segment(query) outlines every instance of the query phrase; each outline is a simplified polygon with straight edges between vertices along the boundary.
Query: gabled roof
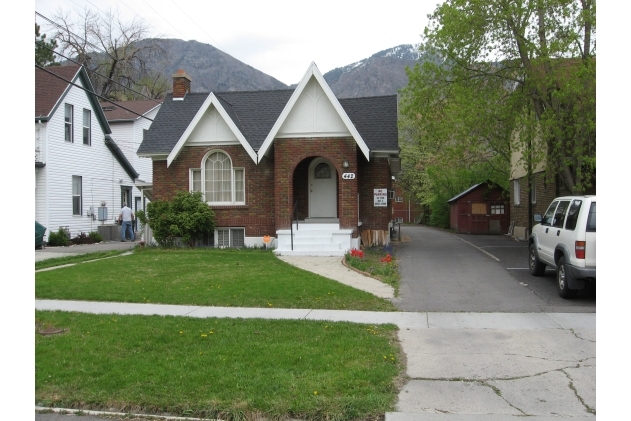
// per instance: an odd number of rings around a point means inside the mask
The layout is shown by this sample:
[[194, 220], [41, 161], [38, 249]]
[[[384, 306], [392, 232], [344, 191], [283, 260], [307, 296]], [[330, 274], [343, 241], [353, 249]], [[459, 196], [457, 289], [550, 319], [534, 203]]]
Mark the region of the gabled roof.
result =
[[358, 146], [369, 161], [369, 149], [361, 136], [326, 82], [316, 65], [312, 62], [281, 113], [265, 140], [258, 153], [259, 160], [260, 160], [272, 143], [278, 132], [287, 118], [298, 99], [309, 82], [314, 77], [331, 103], [349, 132], [355, 140]]
[[77, 65], [70, 65], [66, 66], [54, 66], [46, 67], [45, 70], [36, 67], [35, 72], [35, 120], [47, 121], [53, 114], [62, 102], [69, 89], [80, 80], [86, 94], [91, 104], [93, 110], [104, 134], [110, 134], [111, 130], [99, 103], [98, 98], [94, 93], [94, 89], [85, 69], [81, 66]]
[[487, 185], [490, 187], [502, 187], [497, 184], [491, 181], [487, 181], [480, 183], [477, 184], [462, 192], [448, 200], [447, 203], [450, 203], [466, 195], [467, 194], [483, 185]]
[[[144, 115], [148, 113], [161, 105], [161, 100], [136, 100], [132, 101], [128, 101], [120, 102], [116, 101], [110, 102], [104, 101], [100, 103], [105, 116], [110, 123], [112, 122], [133, 121], [142, 118], [137, 114]], [[122, 106], [134, 112], [132, 112], [120, 107]]]
[[[53, 113], [58, 103], [68, 87], [69, 84], [39, 68], [35, 68], [35, 117], [47, 120]], [[45, 69], [67, 80], [73, 81], [80, 70], [80, 66], [75, 65], [69, 66], [52, 66]]]
[[132, 179], [136, 179], [139, 175], [111, 137], [111, 130], [85, 69], [78, 65], [53, 66], [42, 69], [36, 67], [35, 72], [35, 120], [48, 121], [57, 108], [62, 104], [67, 93], [79, 80], [90, 102], [94, 114], [105, 136], [104, 142], [115, 158]]
[[194, 130], [200, 120], [211, 106], [215, 107], [230, 129], [241, 144], [246, 150], [255, 163], [256, 161], [256, 154], [244, 136], [239, 126], [243, 127], [240, 123], [238, 126], [235, 122], [239, 122], [238, 118], [234, 120], [236, 116], [234, 110], [230, 109], [230, 115], [224, 106], [229, 105], [225, 101], [221, 101], [212, 93], [210, 93], [195, 115], [186, 129], [179, 139], [167, 158], [167, 168], [176, 159], [188, 138]]
[[[195, 125], [211, 104], [215, 106], [235, 135], [252, 156], [253, 151], [257, 156], [254, 161], [260, 160], [265, 152], [264, 143], [268, 149], [275, 134], [282, 124], [281, 119], [289, 114], [291, 108], [290, 99], [298, 99], [297, 89], [258, 91], [200, 93], [187, 93], [183, 99], [174, 100], [171, 93], [167, 95], [137, 152], [140, 156], [161, 156], [175, 159]], [[335, 98], [322, 77], [321, 85], [325, 91], [329, 91], [333, 99], [332, 103], [349, 131], [355, 139], [361, 140], [362, 151], [366, 154], [370, 151], [398, 151], [397, 102], [397, 95], [342, 99]], [[303, 78], [304, 85], [315, 75], [319, 75], [317, 68], [313, 64]]]

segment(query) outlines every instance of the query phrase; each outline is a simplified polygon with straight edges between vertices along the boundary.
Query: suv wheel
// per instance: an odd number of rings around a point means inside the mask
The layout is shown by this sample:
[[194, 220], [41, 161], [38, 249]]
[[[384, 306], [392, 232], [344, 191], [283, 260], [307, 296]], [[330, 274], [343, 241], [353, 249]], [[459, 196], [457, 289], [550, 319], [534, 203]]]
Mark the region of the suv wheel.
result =
[[577, 292], [578, 291], [569, 289], [568, 280], [571, 279], [571, 273], [567, 267], [564, 257], [561, 257], [558, 262], [557, 267], [557, 284], [559, 295], [563, 298], [572, 298], [576, 296]]
[[531, 275], [536, 276], [542, 276], [545, 272], [546, 265], [540, 261], [537, 257], [536, 251], [536, 247], [534, 243], [530, 244], [529, 259], [529, 266]]

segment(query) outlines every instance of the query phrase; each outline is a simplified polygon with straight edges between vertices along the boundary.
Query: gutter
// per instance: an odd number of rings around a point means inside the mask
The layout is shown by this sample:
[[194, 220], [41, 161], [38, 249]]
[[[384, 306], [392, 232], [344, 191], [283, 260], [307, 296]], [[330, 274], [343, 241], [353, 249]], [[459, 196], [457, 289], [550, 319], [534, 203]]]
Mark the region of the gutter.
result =
[[105, 144], [126, 172], [133, 180], [138, 179], [139, 175], [125, 156], [123, 152], [109, 135], [105, 135]]

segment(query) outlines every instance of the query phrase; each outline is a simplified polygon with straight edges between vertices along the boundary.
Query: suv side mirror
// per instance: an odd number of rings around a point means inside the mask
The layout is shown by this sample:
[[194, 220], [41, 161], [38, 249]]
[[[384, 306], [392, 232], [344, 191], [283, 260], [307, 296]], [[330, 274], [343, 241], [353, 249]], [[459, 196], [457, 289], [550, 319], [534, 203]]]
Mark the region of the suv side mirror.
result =
[[538, 214], [534, 214], [533, 217], [534, 221], [539, 223], [541, 222], [543, 218], [542, 219], [542, 215], [537, 213]]

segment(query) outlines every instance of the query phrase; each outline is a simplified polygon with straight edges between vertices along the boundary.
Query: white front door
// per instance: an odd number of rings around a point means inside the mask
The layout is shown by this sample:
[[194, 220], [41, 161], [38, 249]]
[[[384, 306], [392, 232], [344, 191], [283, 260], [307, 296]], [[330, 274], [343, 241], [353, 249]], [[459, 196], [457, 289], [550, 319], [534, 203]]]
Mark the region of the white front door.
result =
[[333, 218], [337, 217], [337, 173], [335, 167], [327, 160], [323, 158], [316, 158], [311, 163], [309, 167], [309, 218]]

